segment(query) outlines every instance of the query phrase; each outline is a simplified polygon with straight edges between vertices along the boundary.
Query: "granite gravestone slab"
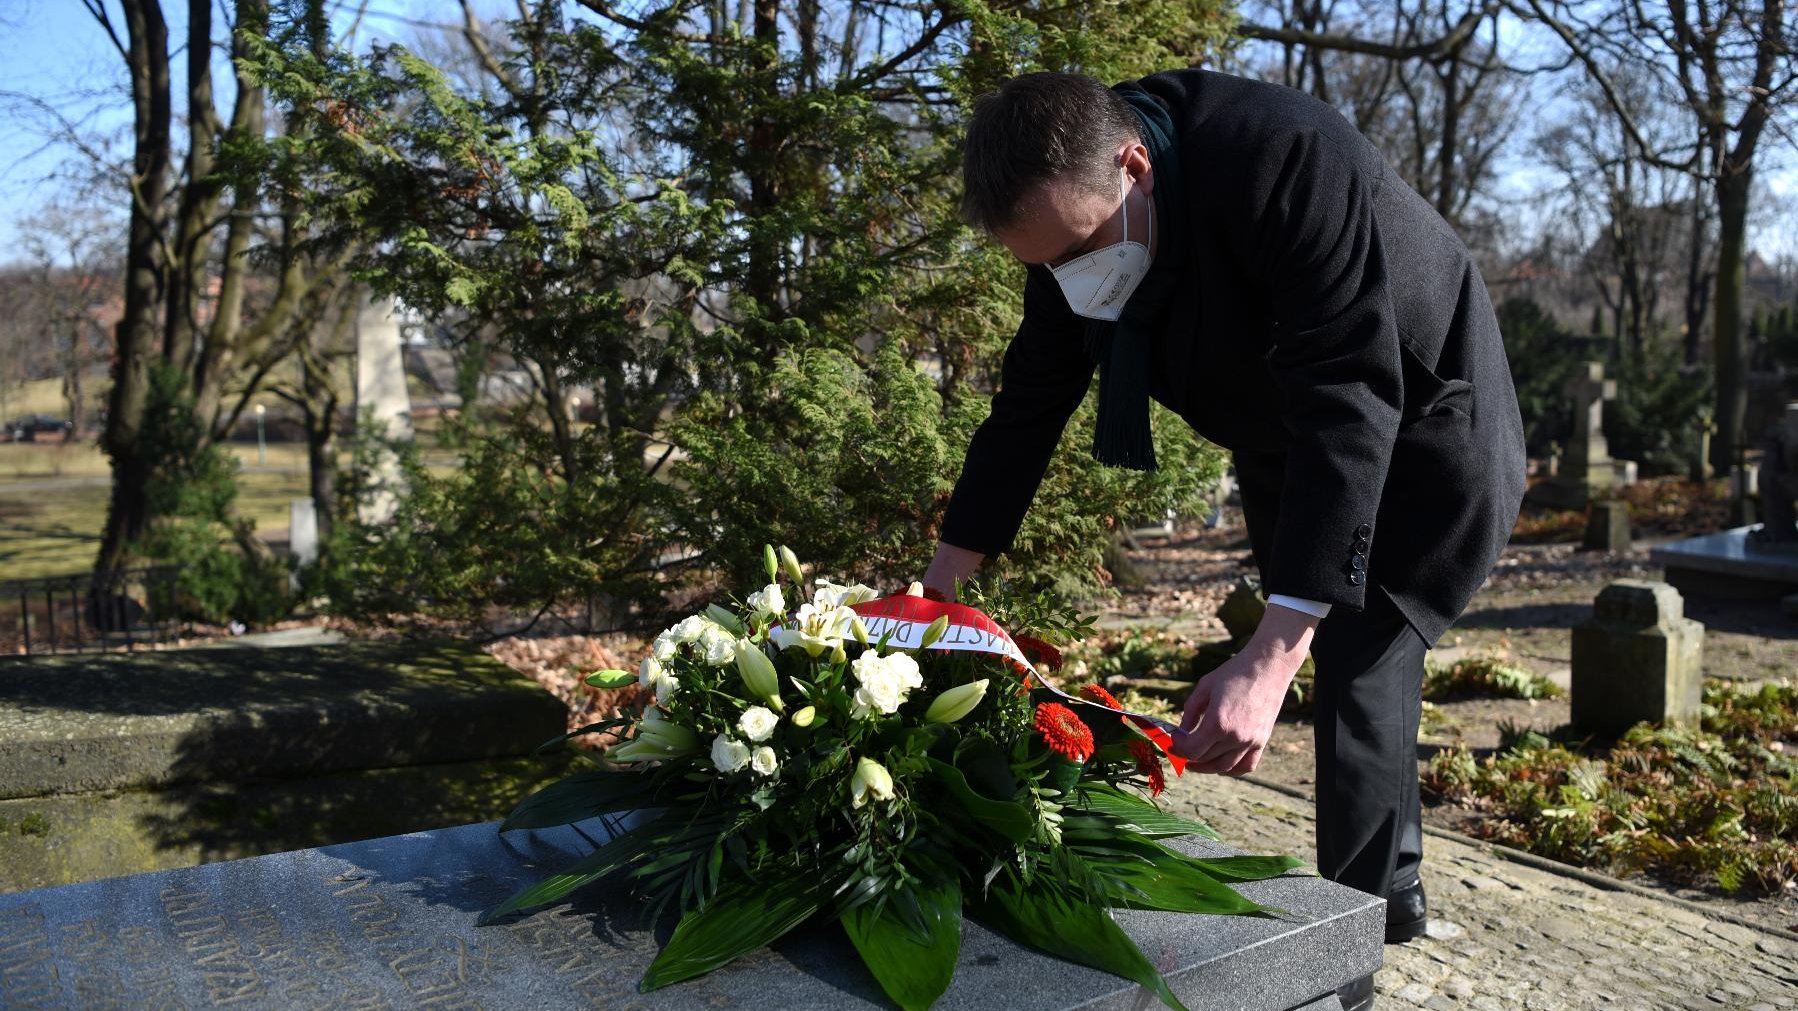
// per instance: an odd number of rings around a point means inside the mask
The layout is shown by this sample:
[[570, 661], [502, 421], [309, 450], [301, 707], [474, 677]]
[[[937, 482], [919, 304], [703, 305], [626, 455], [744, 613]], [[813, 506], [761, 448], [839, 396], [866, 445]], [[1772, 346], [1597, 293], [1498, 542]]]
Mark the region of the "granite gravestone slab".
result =
[[1798, 546], [1762, 542], [1751, 536], [1757, 527], [1744, 526], [1726, 531], [1690, 538], [1652, 548], [1649, 553], [1650, 561], [1665, 568], [1666, 581], [1686, 595], [1703, 595], [1741, 599], [1778, 598], [1798, 590]]
[[[808, 927], [707, 977], [641, 995], [636, 983], [672, 927], [642, 925], [637, 906], [599, 887], [577, 894], [575, 902], [492, 927], [475, 927], [477, 916], [519, 886], [565, 866], [603, 838], [603, 826], [591, 821], [578, 827], [498, 835], [490, 823], [0, 896], [0, 1008], [117, 1007], [599, 1008], [746, 1009], [778, 1006], [785, 1011], [839, 1011], [890, 1006], [836, 926]], [[1191, 1009], [1333, 1010], [1335, 987], [1378, 968], [1382, 956], [1383, 902], [1315, 877], [1294, 875], [1242, 886], [1244, 894], [1291, 911], [1289, 920], [1119, 911], [1116, 917]], [[1155, 998], [1117, 977], [1036, 954], [969, 923], [954, 981], [938, 1008], [1147, 1008]], [[1182, 841], [1192, 852], [1228, 853], [1218, 844]]]

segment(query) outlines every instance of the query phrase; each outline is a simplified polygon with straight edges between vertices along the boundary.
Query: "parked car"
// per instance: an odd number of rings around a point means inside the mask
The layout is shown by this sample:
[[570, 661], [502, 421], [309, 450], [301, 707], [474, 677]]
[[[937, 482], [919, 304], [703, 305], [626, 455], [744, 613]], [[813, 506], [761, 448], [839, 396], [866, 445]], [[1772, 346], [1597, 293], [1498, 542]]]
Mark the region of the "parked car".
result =
[[18, 442], [35, 442], [40, 436], [59, 435], [64, 441], [71, 437], [73, 426], [71, 422], [48, 415], [34, 414], [17, 418], [7, 424], [6, 431], [9, 441]]

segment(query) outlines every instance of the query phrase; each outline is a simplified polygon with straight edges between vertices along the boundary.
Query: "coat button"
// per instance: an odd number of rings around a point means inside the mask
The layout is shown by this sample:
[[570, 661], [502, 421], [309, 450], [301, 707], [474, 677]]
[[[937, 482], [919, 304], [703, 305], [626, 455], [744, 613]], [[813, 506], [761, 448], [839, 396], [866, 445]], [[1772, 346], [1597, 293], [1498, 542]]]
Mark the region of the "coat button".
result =
[[1356, 532], [1357, 536], [1364, 538], [1370, 536], [1372, 527], [1370, 523], [1364, 522], [1357, 527]]
[[1360, 586], [1365, 582], [1365, 574], [1361, 571], [1352, 571], [1348, 576], [1348, 581], [1351, 585]]
[[1367, 564], [1365, 556], [1358, 554], [1351, 559], [1350, 565], [1353, 570], [1357, 571], [1365, 570]]
[[1358, 554], [1365, 553], [1369, 543], [1367, 538], [1359, 535], [1355, 540], [1353, 547], [1354, 552]]

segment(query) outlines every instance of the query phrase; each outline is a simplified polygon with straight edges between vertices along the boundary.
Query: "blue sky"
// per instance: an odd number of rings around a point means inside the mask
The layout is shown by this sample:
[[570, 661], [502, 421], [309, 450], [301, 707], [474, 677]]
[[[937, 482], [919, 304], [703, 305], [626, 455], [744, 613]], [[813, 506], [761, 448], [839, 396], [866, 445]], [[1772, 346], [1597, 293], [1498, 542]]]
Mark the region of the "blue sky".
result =
[[[119, 152], [128, 152], [130, 111], [122, 60], [79, 0], [0, 0], [0, 264], [18, 256], [19, 220], [51, 202], [72, 184], [54, 178], [60, 165], [81, 160], [70, 145], [45, 139], [51, 122], [15, 97], [26, 94], [47, 102], [94, 133], [111, 136]], [[1770, 134], [1763, 143], [1767, 158], [1783, 156], [1784, 165], [1761, 174], [1767, 183], [1751, 233], [1755, 247], [1765, 254], [1798, 254], [1798, 165], [1778, 137]], [[358, 47], [374, 41], [402, 40], [416, 34], [409, 21], [456, 21], [460, 12], [452, 0], [376, 0], [357, 30]], [[1542, 205], [1527, 198], [1540, 183], [1541, 170], [1517, 154], [1515, 141], [1499, 189], [1500, 195], [1526, 216]], [[215, 62], [221, 105], [228, 103], [230, 81], [222, 60]], [[511, 6], [495, 0], [482, 0], [475, 7], [499, 17]], [[164, 0], [170, 19], [184, 19], [186, 4]], [[339, 31], [357, 5], [339, 2]], [[175, 20], [170, 24], [171, 39], [184, 39], [184, 20]], [[173, 73], [178, 85], [182, 72], [178, 53]]]

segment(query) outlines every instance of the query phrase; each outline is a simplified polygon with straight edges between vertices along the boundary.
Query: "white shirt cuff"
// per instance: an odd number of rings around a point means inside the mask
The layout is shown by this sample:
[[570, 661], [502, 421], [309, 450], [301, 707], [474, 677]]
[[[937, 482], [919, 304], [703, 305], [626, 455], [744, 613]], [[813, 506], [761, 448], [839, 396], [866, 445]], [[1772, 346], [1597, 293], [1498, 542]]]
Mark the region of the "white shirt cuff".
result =
[[1271, 594], [1268, 598], [1269, 605], [1278, 605], [1299, 611], [1310, 616], [1321, 619], [1329, 615], [1332, 604], [1280, 594]]

